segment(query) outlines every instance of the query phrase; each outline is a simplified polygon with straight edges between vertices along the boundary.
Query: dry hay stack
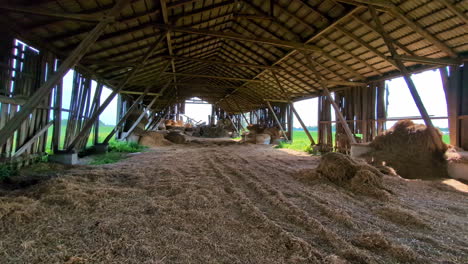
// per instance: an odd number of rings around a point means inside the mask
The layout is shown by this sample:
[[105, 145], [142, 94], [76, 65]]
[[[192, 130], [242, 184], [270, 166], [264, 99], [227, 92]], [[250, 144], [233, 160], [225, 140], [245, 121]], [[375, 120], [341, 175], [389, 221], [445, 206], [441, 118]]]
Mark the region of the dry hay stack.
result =
[[[425, 125], [415, 124], [409, 120], [403, 120], [398, 122], [391, 128], [382, 135], [376, 137], [370, 146], [375, 150], [365, 155], [374, 164], [379, 165], [383, 164], [394, 168], [399, 175], [405, 178], [416, 179], [430, 179], [443, 177], [447, 177], [447, 162], [445, 157], [445, 153], [448, 148], [446, 144], [442, 143], [442, 147], [439, 150], [433, 143], [429, 131]], [[437, 129], [439, 137], [442, 142], [442, 134]]]
[[316, 170], [319, 175], [340, 186], [350, 188], [353, 192], [385, 199], [388, 194], [384, 191], [383, 182], [383, 174], [376, 168], [368, 164], [359, 162], [346, 155], [339, 153], [328, 153], [322, 156], [320, 163]]
[[171, 131], [165, 136], [165, 140], [166, 139], [173, 143], [178, 144], [182, 144], [186, 143], [186, 139], [184, 135], [176, 131]]
[[144, 146], [151, 147], [166, 146], [171, 145], [171, 142], [164, 138], [165, 133], [161, 133], [156, 131], [148, 131], [141, 135], [139, 142], [139, 144], [143, 145]]
[[215, 126], [213, 127], [209, 125], [205, 125], [197, 128], [196, 135], [198, 136], [210, 138], [215, 138], [228, 137], [229, 135], [229, 131], [227, 131], [224, 127], [220, 126]]

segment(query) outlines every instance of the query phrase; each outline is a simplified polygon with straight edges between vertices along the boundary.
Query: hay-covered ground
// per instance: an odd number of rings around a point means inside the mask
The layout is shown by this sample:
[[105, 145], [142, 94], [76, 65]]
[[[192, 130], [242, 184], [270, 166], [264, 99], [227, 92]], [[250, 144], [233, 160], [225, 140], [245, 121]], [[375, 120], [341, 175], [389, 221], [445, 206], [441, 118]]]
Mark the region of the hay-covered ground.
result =
[[0, 263], [429, 263], [468, 263], [468, 203], [467, 186], [452, 179], [447, 182], [408, 180], [388, 176], [384, 178], [384, 186], [390, 195], [386, 199], [359, 194], [321, 179], [307, 179], [307, 170], [317, 167], [320, 158], [289, 150], [281, 150], [266, 146], [224, 143], [213, 140], [163, 147], [131, 157], [116, 164], [95, 166], [82, 166], [56, 172], [58, 177], [21, 189], [0, 191]]

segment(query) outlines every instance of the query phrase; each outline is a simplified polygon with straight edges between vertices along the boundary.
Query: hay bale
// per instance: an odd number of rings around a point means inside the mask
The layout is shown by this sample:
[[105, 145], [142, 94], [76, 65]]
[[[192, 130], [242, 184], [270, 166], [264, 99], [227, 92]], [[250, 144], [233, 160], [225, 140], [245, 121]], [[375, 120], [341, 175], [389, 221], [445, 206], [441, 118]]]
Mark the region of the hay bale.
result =
[[164, 137], [168, 140], [173, 143], [179, 144], [183, 144], [186, 143], [186, 139], [184, 135], [176, 131], [171, 131]]
[[339, 153], [328, 153], [322, 156], [321, 161], [317, 169], [318, 172], [330, 180], [330, 181], [339, 185], [342, 185], [348, 181], [353, 178], [356, 172], [356, 167], [357, 163], [349, 157], [343, 154]]
[[140, 137], [139, 144], [140, 144], [144, 146], [151, 147], [166, 146], [171, 145], [171, 142], [164, 138], [165, 134], [166, 133], [162, 133], [155, 131], [149, 131], [145, 133]]
[[[447, 145], [442, 143], [442, 147], [436, 147], [433, 143], [433, 139], [425, 125], [415, 124], [409, 120], [403, 120], [398, 122], [391, 128], [382, 135], [376, 137], [370, 145], [374, 150], [365, 155], [366, 159], [377, 165], [384, 164], [394, 168], [399, 175], [405, 178], [418, 179], [431, 179], [443, 177], [447, 177], [447, 161], [444, 155], [447, 150]], [[439, 138], [442, 142], [442, 134], [438, 130]]]

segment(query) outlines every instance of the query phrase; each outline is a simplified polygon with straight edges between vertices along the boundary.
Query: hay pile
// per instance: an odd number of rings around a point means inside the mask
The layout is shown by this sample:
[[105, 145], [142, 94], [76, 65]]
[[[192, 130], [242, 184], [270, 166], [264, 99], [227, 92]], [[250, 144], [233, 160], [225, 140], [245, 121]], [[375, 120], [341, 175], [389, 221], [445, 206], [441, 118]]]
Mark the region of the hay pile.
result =
[[[251, 124], [246, 127], [250, 131], [243, 136], [243, 140], [244, 142], [261, 144], [271, 144], [275, 142], [281, 138], [281, 134], [280, 130], [276, 127], [266, 127], [262, 125], [256, 124]], [[269, 137], [269, 140], [266, 139]]]
[[[409, 120], [403, 120], [398, 122], [384, 134], [376, 137], [370, 146], [375, 150], [365, 155], [366, 159], [373, 164], [378, 165], [386, 165], [394, 168], [399, 175], [405, 178], [416, 179], [431, 179], [444, 177], [448, 177], [447, 172], [447, 162], [445, 157], [445, 153], [448, 149], [447, 145], [442, 143], [442, 147], [438, 148], [432, 143], [432, 139], [428, 130], [425, 125], [415, 124]], [[438, 131], [440, 140], [442, 141], [442, 134]]]
[[217, 138], [228, 137], [229, 135], [229, 131], [222, 126], [216, 126], [204, 125], [196, 128], [193, 134], [193, 136], [203, 137], [212, 138]]
[[166, 139], [164, 137], [165, 133], [163, 133], [156, 131], [148, 131], [140, 135], [139, 145], [140, 144], [149, 147], [155, 147], [172, 145], [172, 143]]
[[171, 131], [165, 136], [165, 140], [166, 139], [173, 143], [178, 144], [182, 144], [186, 143], [186, 139], [184, 135], [176, 131]]
[[384, 199], [388, 198], [388, 194], [383, 186], [383, 173], [373, 166], [354, 160], [348, 156], [340, 153], [328, 153], [322, 156], [320, 163], [316, 170], [319, 176], [323, 177], [335, 184], [349, 189], [356, 193]]

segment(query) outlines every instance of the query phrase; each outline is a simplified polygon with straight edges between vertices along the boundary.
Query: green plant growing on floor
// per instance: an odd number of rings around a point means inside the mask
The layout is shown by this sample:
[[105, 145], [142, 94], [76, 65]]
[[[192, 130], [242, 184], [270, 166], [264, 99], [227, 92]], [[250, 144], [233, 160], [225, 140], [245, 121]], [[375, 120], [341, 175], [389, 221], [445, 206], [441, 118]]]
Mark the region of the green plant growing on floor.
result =
[[131, 153], [140, 152], [148, 148], [146, 147], [134, 142], [118, 141], [109, 141], [109, 153], [94, 156], [92, 161], [88, 164], [93, 165], [99, 165], [115, 163], [125, 158], [127, 153]]
[[1, 182], [15, 175], [16, 173], [16, 171], [10, 167], [6, 165], [0, 165], [0, 182]]
[[126, 155], [122, 152], [109, 152], [109, 153], [98, 155], [97, 154], [89, 164], [92, 165], [99, 165], [115, 163], [125, 158]]
[[118, 141], [113, 141], [109, 142], [109, 152], [115, 152], [128, 153], [132, 153], [139, 152], [147, 148], [148, 147], [146, 147], [134, 142]]

